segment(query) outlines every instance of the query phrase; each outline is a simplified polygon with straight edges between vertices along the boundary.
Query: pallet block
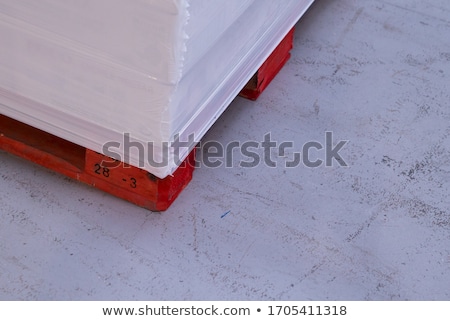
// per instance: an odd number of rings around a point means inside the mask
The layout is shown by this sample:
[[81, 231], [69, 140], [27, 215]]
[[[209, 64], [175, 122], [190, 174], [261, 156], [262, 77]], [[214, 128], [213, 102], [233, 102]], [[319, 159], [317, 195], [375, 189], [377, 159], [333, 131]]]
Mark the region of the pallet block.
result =
[[266, 88], [290, 58], [290, 51], [293, 47], [294, 31], [294, 27], [285, 37], [259, 69], [242, 90], [239, 95], [250, 100], [256, 100]]
[[[195, 148], [172, 176], [161, 179], [142, 169], [129, 165], [70, 142], [58, 137], [0, 114], [0, 148], [10, 153], [31, 161], [66, 176], [85, 183], [120, 198], [152, 211], [165, 211], [192, 179], [195, 161]], [[293, 31], [292, 29], [241, 92], [241, 96], [254, 100], [258, 97], [276, 75], [289, 58], [293, 40]]]

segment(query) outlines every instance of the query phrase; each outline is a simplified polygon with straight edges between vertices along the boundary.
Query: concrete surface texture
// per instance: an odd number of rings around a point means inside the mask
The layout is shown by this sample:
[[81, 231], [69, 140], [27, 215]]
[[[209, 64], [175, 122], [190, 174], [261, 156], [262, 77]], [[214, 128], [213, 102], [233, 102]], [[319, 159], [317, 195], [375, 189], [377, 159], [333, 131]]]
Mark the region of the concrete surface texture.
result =
[[[249, 169], [238, 166], [246, 157], [235, 150], [231, 167], [207, 168], [204, 164], [194, 172], [194, 179], [167, 212], [152, 213], [2, 152], [0, 156], [0, 300], [389, 300], [450, 300], [450, 4], [443, 0], [420, 1], [416, 0], [318, 0], [298, 24], [292, 59], [256, 103], [237, 98], [202, 141], [217, 141], [224, 145], [234, 141], [261, 141], [268, 132], [276, 143], [293, 142], [293, 147], [282, 153], [274, 147], [269, 156], [278, 164], [273, 169], [264, 164]], [[302, 164], [291, 168], [284, 166], [305, 143], [317, 141], [324, 149], [310, 148], [309, 160], [325, 159], [327, 130], [333, 134], [332, 148], [341, 141], [348, 141], [338, 152], [347, 167], [334, 159], [331, 166], [308, 167]], [[264, 150], [257, 147], [254, 151], [264, 160]]]

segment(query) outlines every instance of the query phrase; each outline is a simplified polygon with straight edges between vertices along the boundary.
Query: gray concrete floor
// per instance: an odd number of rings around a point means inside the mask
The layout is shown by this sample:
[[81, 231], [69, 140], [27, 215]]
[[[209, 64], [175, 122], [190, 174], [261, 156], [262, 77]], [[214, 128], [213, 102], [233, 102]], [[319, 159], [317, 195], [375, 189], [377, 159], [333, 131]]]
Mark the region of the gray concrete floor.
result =
[[[237, 98], [202, 141], [216, 140], [225, 145], [231, 141], [260, 140], [270, 131], [274, 141], [293, 141], [295, 146], [284, 156], [274, 151], [271, 157], [279, 163], [275, 169], [262, 165], [248, 169], [237, 166], [244, 156], [236, 155], [233, 168], [198, 168], [193, 180], [168, 211], [161, 213], [150, 212], [2, 152], [0, 156], [0, 299], [125, 300], [450, 300], [450, 5], [448, 1], [390, 0], [318, 0], [298, 25], [292, 59], [256, 103]], [[349, 167], [331, 166], [285, 168], [283, 164], [309, 140], [324, 143], [326, 131], [332, 131], [334, 141], [349, 140], [340, 153]], [[323, 156], [323, 150], [310, 155], [312, 159]]]

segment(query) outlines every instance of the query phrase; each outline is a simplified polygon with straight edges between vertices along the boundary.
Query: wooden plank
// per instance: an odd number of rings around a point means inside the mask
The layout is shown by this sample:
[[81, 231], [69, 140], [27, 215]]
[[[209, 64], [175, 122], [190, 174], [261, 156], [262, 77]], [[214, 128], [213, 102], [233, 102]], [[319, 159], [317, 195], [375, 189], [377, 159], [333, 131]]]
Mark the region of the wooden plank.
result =
[[195, 148], [172, 176], [160, 179], [142, 169], [116, 161], [106, 156], [80, 146], [0, 114], [0, 148], [15, 155], [87, 184], [152, 211], [162, 211], [168, 208], [192, 178], [195, 156]]

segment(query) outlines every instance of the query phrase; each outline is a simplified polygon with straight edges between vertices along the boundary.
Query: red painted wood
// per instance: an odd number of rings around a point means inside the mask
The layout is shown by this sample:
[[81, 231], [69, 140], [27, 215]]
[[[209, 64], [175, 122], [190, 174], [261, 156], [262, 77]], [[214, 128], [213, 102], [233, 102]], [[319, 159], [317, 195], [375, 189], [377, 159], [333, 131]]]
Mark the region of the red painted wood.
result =
[[239, 94], [241, 96], [255, 101], [267, 87], [289, 59], [290, 57], [290, 51], [293, 47], [294, 31], [294, 27], [285, 37], [260, 68]]
[[195, 148], [175, 172], [172, 176], [160, 179], [142, 169], [116, 161], [104, 155], [97, 153], [35, 128], [0, 114], [0, 148], [6, 151], [87, 184], [135, 204], [153, 211], [163, 211], [167, 209], [191, 180], [194, 168]]

